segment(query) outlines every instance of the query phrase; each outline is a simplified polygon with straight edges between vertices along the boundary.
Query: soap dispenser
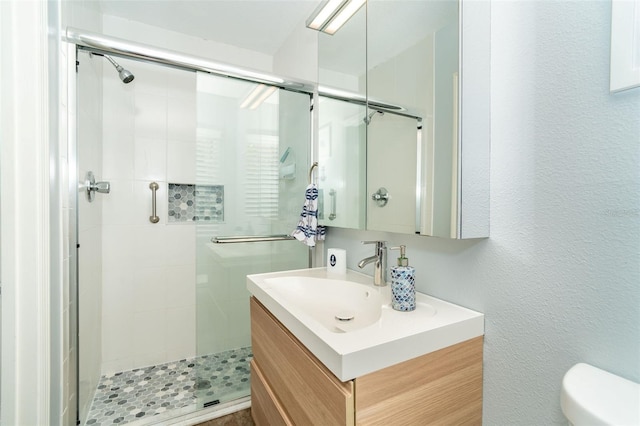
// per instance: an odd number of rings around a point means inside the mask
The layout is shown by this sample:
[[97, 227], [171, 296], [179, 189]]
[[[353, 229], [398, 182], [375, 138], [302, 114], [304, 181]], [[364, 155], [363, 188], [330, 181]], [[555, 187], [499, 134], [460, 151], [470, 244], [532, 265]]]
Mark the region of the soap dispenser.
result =
[[391, 267], [391, 281], [392, 303], [392, 309], [400, 311], [412, 311], [416, 309], [415, 284], [415, 268], [408, 265], [408, 259], [406, 256], [406, 246], [402, 245], [398, 247], [391, 247], [390, 250], [400, 250], [400, 256], [397, 260], [397, 266]]

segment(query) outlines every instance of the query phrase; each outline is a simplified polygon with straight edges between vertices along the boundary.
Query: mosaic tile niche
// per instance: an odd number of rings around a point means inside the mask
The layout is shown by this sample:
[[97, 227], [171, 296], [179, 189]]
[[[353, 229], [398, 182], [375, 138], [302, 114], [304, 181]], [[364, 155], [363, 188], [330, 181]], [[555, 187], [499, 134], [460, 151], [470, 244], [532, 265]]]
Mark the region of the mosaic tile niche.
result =
[[168, 183], [168, 222], [193, 222], [197, 221], [220, 222], [224, 220], [224, 185], [200, 185]]

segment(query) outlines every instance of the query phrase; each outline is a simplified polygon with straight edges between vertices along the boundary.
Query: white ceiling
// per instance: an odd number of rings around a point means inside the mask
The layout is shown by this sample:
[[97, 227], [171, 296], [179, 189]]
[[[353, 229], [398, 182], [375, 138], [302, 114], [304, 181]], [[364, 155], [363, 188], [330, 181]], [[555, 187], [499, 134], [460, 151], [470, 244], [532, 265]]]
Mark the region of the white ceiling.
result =
[[[295, 28], [304, 27], [305, 22], [322, 0], [98, 0], [103, 13], [127, 19], [201, 38], [221, 42], [271, 55], [275, 54]], [[415, 43], [453, 19], [457, 19], [457, 0], [369, 0], [368, 17], [368, 61], [369, 68], [391, 57]], [[364, 52], [355, 52], [347, 46], [364, 46], [365, 23], [363, 19], [352, 18], [353, 23], [344, 27], [333, 37], [322, 35], [319, 45], [319, 53], [322, 67], [349, 74], [358, 75], [363, 71]]]
[[304, 22], [317, 6], [321, 0], [125, 0], [100, 0], [102, 12], [106, 15], [111, 15], [205, 39], [221, 42], [271, 55], [275, 54], [286, 39], [297, 26], [304, 26]]

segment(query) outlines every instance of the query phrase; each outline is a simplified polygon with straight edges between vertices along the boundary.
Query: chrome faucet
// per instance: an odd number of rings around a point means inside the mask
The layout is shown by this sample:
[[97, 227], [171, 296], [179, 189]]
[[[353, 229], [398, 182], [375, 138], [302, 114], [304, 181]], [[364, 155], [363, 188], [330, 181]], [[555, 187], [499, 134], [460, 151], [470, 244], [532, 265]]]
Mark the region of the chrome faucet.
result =
[[373, 277], [374, 285], [379, 286], [385, 286], [386, 282], [387, 258], [386, 254], [387, 249], [385, 241], [362, 241], [362, 244], [376, 244], [375, 255], [363, 259], [358, 263], [358, 267], [361, 268], [370, 263], [374, 262], [374, 275]]

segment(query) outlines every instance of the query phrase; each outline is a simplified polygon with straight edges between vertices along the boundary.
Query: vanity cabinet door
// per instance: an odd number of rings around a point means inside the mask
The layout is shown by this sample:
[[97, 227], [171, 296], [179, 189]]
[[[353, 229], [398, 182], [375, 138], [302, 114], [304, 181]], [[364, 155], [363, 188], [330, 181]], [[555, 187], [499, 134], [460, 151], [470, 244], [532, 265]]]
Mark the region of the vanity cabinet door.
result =
[[[251, 322], [252, 346], [257, 375], [261, 376], [262, 382], [259, 386], [265, 387], [275, 400], [273, 404], [280, 407], [288, 421], [298, 425], [353, 425], [355, 420], [353, 381], [341, 382], [287, 331], [256, 299], [251, 297]], [[261, 426], [261, 419], [254, 416], [256, 423]], [[268, 409], [260, 409], [262, 413]], [[252, 405], [254, 400], [252, 395]]]
[[251, 362], [251, 411], [255, 423], [260, 425], [281, 426], [292, 426], [293, 424], [287, 417], [285, 411], [279, 404], [275, 396], [266, 381], [263, 374], [253, 359]]

